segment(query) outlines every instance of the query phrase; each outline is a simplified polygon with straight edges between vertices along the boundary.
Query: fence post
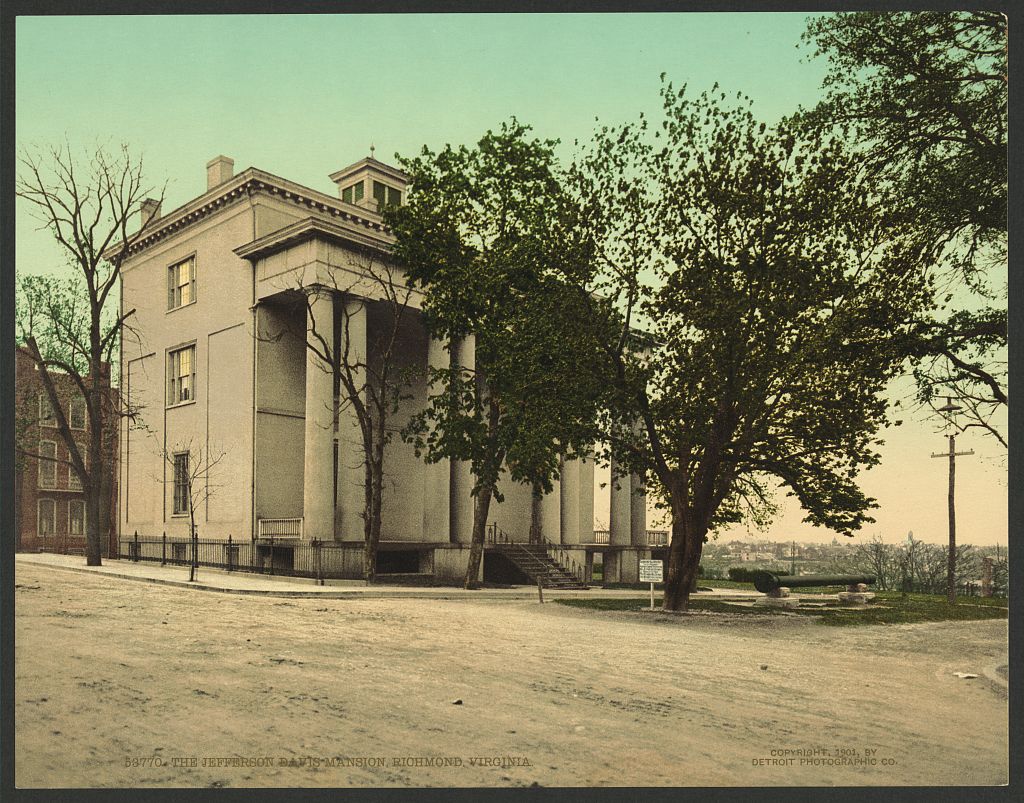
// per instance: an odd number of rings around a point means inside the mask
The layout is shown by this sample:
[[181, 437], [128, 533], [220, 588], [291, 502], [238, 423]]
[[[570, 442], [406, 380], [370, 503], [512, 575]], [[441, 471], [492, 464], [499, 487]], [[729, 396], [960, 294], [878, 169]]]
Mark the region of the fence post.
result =
[[322, 568], [322, 550], [320, 541], [317, 539], [313, 539], [312, 543], [314, 551], [314, 560], [317, 585], [323, 585]]
[[137, 529], [134, 533], [133, 557], [133, 561], [138, 562], [139, 558], [139, 553], [138, 534]]
[[273, 534], [270, 538], [270, 575], [273, 576], [274, 574], [274, 538]]
[[229, 532], [228, 542], [227, 563], [227, 571], [230, 572], [232, 571], [233, 556], [232, 537]]
[[166, 532], [162, 532], [162, 549], [161, 566], [166, 566], [166, 553], [167, 539]]

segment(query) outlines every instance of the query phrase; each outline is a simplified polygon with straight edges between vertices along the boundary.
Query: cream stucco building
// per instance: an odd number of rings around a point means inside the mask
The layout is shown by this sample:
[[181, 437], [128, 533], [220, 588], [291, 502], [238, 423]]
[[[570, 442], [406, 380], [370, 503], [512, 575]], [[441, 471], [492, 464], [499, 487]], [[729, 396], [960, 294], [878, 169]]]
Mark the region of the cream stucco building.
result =
[[[232, 160], [222, 156], [207, 164], [207, 192], [167, 214], [151, 203], [143, 209], [144, 228], [122, 270], [122, 306], [135, 312], [123, 339], [121, 377], [129, 402], [139, 410], [134, 424], [125, 423], [121, 440], [119, 524], [122, 535], [185, 537], [189, 522], [181, 479], [189, 457], [216, 456], [220, 461], [197, 481], [205, 484], [196, 518], [202, 539], [262, 540], [274, 537], [278, 546], [320, 539], [352, 545], [352, 576], [358, 576], [358, 549], [362, 541], [362, 486], [361, 451], [350, 410], [337, 407], [337, 382], [303, 341], [311, 324], [342, 354], [372, 356], [376, 335], [387, 323], [379, 286], [368, 278], [368, 265], [387, 263], [390, 238], [378, 211], [382, 203], [402, 203], [407, 183], [404, 173], [371, 157], [330, 175], [338, 192], [332, 196], [253, 168], [234, 174]], [[467, 463], [424, 463], [397, 435], [387, 447], [381, 551], [442, 581], [461, 579], [466, 569], [472, 517], [471, 477]], [[603, 552], [606, 579], [635, 579], [637, 559], [648, 555], [643, 490], [628, 478], [610, 489], [610, 533], [598, 543], [593, 529], [594, 467], [591, 461], [570, 461], [542, 505], [543, 532], [582, 565]], [[450, 344], [430, 338], [419, 319], [420, 296], [413, 292], [397, 350], [399, 365], [414, 379], [392, 422], [398, 430], [427, 400], [426, 366], [473, 365], [473, 337]], [[530, 489], [504, 481], [505, 502], [492, 504], [490, 521], [514, 540], [527, 541], [531, 509]], [[295, 304], [298, 293], [321, 288], [310, 303]]]

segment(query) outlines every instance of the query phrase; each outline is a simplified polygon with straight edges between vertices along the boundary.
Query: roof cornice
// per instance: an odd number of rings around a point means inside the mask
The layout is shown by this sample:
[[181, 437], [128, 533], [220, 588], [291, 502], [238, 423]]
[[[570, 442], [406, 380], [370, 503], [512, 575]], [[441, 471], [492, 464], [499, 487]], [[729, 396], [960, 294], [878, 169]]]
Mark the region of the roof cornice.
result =
[[311, 216], [295, 222], [276, 231], [234, 249], [234, 253], [240, 257], [252, 261], [268, 256], [279, 251], [310, 239], [322, 239], [327, 241], [355, 245], [385, 252], [387, 248], [384, 242], [378, 237], [369, 236], [358, 226], [346, 221], [337, 222]]
[[[256, 194], [275, 196], [329, 216], [355, 231], [361, 231], [370, 242], [378, 247], [387, 247], [391, 242], [388, 230], [377, 213], [368, 212], [364, 215], [353, 214], [350, 206], [333, 197], [258, 169], [250, 167], [229, 180], [152, 222], [139, 234], [129, 247], [126, 258], [130, 259], [170, 236], [201, 221], [216, 212], [238, 201]], [[121, 247], [119, 243], [110, 247], [103, 255], [116, 253]]]

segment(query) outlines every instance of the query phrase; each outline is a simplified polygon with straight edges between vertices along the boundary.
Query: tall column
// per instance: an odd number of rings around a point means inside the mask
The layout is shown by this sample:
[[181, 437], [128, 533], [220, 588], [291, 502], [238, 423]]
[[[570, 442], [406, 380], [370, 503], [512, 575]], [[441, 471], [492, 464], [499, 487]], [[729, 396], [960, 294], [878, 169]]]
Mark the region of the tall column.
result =
[[[449, 459], [445, 458], [435, 463], [423, 463], [424, 478], [423, 541], [433, 541], [448, 542], [450, 538], [451, 465]], [[428, 345], [427, 363], [429, 368], [444, 369], [449, 368], [451, 357], [446, 341], [430, 338]], [[427, 394], [428, 400], [431, 391], [428, 387]]]
[[610, 534], [609, 543], [613, 546], [624, 546], [631, 544], [632, 525], [631, 475], [617, 476], [618, 467], [614, 457], [611, 462], [610, 489]]
[[[473, 515], [473, 498], [471, 494], [473, 483], [471, 463], [467, 461], [451, 461], [450, 530], [450, 540], [454, 543], [471, 543]], [[469, 334], [456, 343], [453, 340], [451, 358], [453, 364], [471, 370], [475, 368], [475, 335]]]
[[[333, 369], [307, 347], [306, 353], [304, 453], [303, 502], [304, 538], [332, 539], [334, 535], [333, 465], [334, 409], [333, 386]], [[334, 331], [333, 296], [329, 291], [320, 291], [310, 296], [307, 308], [307, 337], [315, 344], [314, 332], [332, 344]]]
[[544, 538], [555, 543], [561, 543], [561, 480], [554, 479], [552, 492], [544, 495], [541, 501], [541, 524]]
[[594, 464], [592, 453], [589, 453], [578, 460], [579, 472], [579, 514], [577, 527], [579, 534], [579, 543], [594, 543]]
[[630, 543], [634, 546], [646, 546], [647, 542], [646, 535], [646, 493], [640, 476], [634, 474], [629, 477], [630, 487]]
[[573, 459], [563, 459], [561, 465], [560, 498], [560, 537], [561, 543], [568, 544], [580, 543], [580, 461]]
[[579, 527], [581, 544], [594, 544], [594, 459], [592, 451], [585, 457], [580, 457], [580, 520]]
[[563, 460], [561, 476], [561, 524], [562, 544], [593, 543], [594, 495], [594, 463], [586, 453], [577, 459]]
[[[365, 487], [365, 454], [359, 422], [354, 408], [348, 399], [343, 385], [340, 390], [337, 437], [338, 437], [336, 531], [339, 540], [362, 540], [364, 535]], [[347, 297], [343, 303], [338, 339], [339, 361], [345, 361], [352, 369], [354, 384], [365, 400], [366, 373], [364, 368], [367, 356], [367, 320], [365, 299]]]
[[631, 476], [617, 476], [618, 466], [613, 458], [611, 462], [610, 487], [609, 546], [613, 548], [604, 552], [604, 583], [621, 582], [622, 560], [622, 547], [630, 545], [631, 533], [631, 518], [632, 508], [630, 492]]

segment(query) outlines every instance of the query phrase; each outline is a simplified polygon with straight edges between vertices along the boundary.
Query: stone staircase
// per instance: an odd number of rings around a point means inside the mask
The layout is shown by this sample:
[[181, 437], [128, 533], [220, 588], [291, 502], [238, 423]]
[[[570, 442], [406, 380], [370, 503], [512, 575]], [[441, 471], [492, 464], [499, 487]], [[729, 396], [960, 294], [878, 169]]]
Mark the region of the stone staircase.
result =
[[543, 544], [533, 544], [500, 540], [491, 543], [491, 548], [500, 552], [534, 583], [541, 582], [544, 588], [570, 590], [580, 590], [588, 588], [577, 576], [562, 566], [549, 555], [547, 547]]

